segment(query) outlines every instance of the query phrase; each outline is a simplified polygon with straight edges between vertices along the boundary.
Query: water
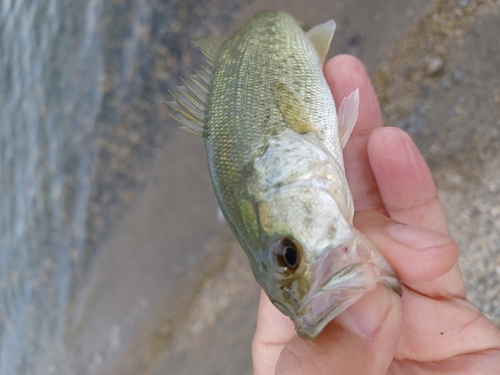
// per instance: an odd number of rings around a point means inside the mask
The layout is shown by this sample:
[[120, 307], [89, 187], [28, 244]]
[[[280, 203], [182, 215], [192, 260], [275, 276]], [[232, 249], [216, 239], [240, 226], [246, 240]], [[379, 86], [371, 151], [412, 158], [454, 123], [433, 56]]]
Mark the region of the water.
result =
[[[63, 337], [73, 275], [80, 270], [85, 257], [83, 253], [87, 229], [86, 222], [98, 149], [96, 144], [89, 142], [89, 135], [95, 132], [95, 124], [102, 102], [103, 63], [100, 42], [95, 30], [95, 24], [102, 9], [96, 1], [70, 5], [49, 1], [2, 1], [0, 15], [0, 64], [3, 78], [0, 87], [1, 116], [0, 137], [0, 232], [0, 317], [0, 374], [31, 373], [35, 367], [41, 368], [49, 362], [51, 350], [56, 350]], [[61, 13], [80, 14], [72, 20], [62, 19]]]
[[[136, 113], [135, 95], [144, 93], [144, 83], [136, 77], [139, 67], [152, 63], [155, 55], [142, 52], [148, 40], [140, 39], [150, 30], [140, 29], [145, 25], [152, 26], [152, 1], [137, 1], [106, 3], [100, 0], [82, 1], [65, 0], [18, 1], [0, 0], [0, 178], [0, 371], [1, 375], [43, 373], [57, 354], [62, 352], [64, 340], [79, 314], [73, 307], [75, 285], [84, 279], [86, 269], [117, 208], [104, 215], [106, 207], [127, 205], [144, 178], [140, 169], [155, 141], [160, 145], [165, 137], [158, 126], [145, 127], [142, 122], [148, 120], [147, 114], [131, 119], [127, 112]], [[125, 21], [110, 20], [110, 16], [125, 17]], [[149, 119], [151, 124], [160, 123], [157, 119]], [[138, 64], [138, 55], [142, 53], [143, 60]], [[116, 38], [115, 32], [121, 32], [121, 38]], [[141, 122], [142, 130], [134, 131]]]

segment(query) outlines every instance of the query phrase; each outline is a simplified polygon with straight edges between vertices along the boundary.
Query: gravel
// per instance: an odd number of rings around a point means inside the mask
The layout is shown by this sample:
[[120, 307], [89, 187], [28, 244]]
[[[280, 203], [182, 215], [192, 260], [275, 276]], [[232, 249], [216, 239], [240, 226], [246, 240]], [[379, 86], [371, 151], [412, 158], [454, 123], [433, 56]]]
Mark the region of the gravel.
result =
[[[500, 151], [500, 109], [495, 99], [500, 87], [500, 67], [497, 62], [500, 55], [500, 45], [497, 41], [500, 30], [500, 24], [497, 13], [500, 8], [500, 2], [460, 2], [459, 7], [467, 5], [467, 12], [457, 12], [457, 7], [451, 2], [435, 0], [433, 8], [392, 52], [391, 57], [380, 66], [376, 75], [385, 79], [378, 81], [376, 86], [387, 125], [396, 124], [410, 133], [429, 164], [438, 188], [438, 192], [448, 218], [451, 236], [458, 242], [461, 250], [460, 265], [464, 279], [468, 297], [478, 308], [500, 327], [500, 213], [500, 163], [497, 157]], [[433, 56], [440, 54], [454, 67], [450, 72], [445, 68], [442, 76], [421, 74], [428, 68], [428, 62], [420, 56]], [[419, 105], [424, 105], [427, 111], [423, 114], [417, 110]], [[421, 94], [424, 86], [426, 94]]]

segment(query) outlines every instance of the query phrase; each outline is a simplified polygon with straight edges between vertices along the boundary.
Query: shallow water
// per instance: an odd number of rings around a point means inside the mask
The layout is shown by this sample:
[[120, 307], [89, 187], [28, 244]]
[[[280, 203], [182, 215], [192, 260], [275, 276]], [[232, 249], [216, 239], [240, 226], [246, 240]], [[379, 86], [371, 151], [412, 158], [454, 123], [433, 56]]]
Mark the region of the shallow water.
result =
[[0, 10], [0, 70], [3, 78], [0, 84], [0, 96], [2, 119], [0, 126], [0, 232], [0, 317], [0, 374], [30, 373], [48, 363], [52, 353], [61, 344], [67, 319], [67, 312], [73, 278], [81, 269], [85, 261], [84, 246], [88, 229], [86, 221], [93, 184], [98, 149], [96, 142], [89, 142], [96, 130], [95, 124], [102, 102], [103, 63], [101, 45], [94, 26], [102, 10], [96, 1], [72, 5], [48, 0], [44, 1], [3, 1]]
[[[2, 0], [0, 4], [0, 169], [0, 314], [0, 373], [5, 375], [41, 373], [61, 348], [70, 326], [74, 323], [75, 284], [85, 279], [85, 271], [116, 210], [105, 210], [110, 206], [124, 206], [131, 200], [143, 177], [140, 169], [156, 136], [159, 144], [163, 136], [155, 126], [134, 132], [133, 127], [145, 118], [128, 119], [127, 107], [136, 95], [126, 94], [134, 88], [138, 94], [144, 91], [143, 83], [135, 77], [138, 67], [138, 55], [145, 44], [143, 25], [151, 26], [152, 7], [156, 2], [138, 1], [107, 3], [101, 0], [83, 1], [62, 0], [18, 1]], [[153, 55], [144, 55], [141, 64], [153, 62]]]

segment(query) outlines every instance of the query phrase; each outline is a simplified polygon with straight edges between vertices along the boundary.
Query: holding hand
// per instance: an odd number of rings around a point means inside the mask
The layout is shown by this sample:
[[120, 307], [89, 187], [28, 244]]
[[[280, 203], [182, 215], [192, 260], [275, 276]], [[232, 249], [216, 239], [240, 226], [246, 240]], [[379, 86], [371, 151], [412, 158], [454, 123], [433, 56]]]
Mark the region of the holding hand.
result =
[[261, 295], [257, 328], [253, 344], [254, 375], [288, 374], [317, 375], [356, 374], [500, 374], [500, 330], [465, 299], [465, 292], [458, 264], [458, 246], [448, 235], [447, 223], [428, 167], [412, 140], [406, 133], [396, 128], [383, 128], [378, 102], [365, 70], [358, 60], [349, 56], [336, 56], [325, 65], [325, 75], [337, 103], [358, 87], [360, 92], [359, 117], [353, 133], [344, 151], [346, 170], [356, 209], [354, 224], [374, 244], [395, 270], [403, 286], [402, 298], [380, 284], [334, 320], [312, 341], [304, 341], [296, 336], [293, 323], [273, 306], [265, 294]]

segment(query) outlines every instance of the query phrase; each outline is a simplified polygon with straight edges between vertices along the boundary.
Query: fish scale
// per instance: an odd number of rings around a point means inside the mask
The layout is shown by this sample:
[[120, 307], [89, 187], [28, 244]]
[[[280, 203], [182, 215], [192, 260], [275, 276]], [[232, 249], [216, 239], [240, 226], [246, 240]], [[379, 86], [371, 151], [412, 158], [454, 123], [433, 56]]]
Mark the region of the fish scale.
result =
[[[225, 64], [216, 66], [208, 102], [206, 128], [210, 134], [205, 140], [210, 171], [217, 184], [219, 202], [225, 214], [233, 221], [240, 221], [236, 198], [233, 193], [240, 183], [244, 174], [245, 166], [261, 153], [269, 137], [285, 130], [287, 126], [276, 104], [270, 106], [274, 101], [271, 77], [276, 76], [277, 71], [287, 71], [287, 75], [278, 78], [286, 83], [311, 107], [311, 113], [317, 113], [319, 118], [318, 123], [325, 122], [327, 115], [320, 111], [320, 107], [330, 108], [330, 122], [324, 126], [336, 130], [334, 107], [331, 100], [327, 100], [312, 94], [313, 88], [318, 86], [318, 81], [324, 82], [324, 78], [317, 68], [321, 63], [302, 31], [293, 18], [285, 14], [266, 13], [257, 19], [253, 19], [246, 27], [238, 31], [222, 45], [219, 60]], [[289, 51], [284, 57], [280, 51]], [[262, 108], [268, 109], [268, 113], [263, 113]], [[236, 95], [227, 95], [228, 90]], [[307, 52], [299, 54], [298, 50]], [[325, 96], [331, 95], [328, 91]]]
[[356, 122], [359, 98], [357, 89], [341, 103], [337, 117], [334, 100], [321, 70], [335, 27], [333, 20], [305, 32], [290, 15], [280, 12], [263, 12], [253, 17], [247, 25], [226, 37], [206, 38], [195, 41], [205, 56], [209, 66], [192, 77], [173, 94], [176, 101], [168, 103], [174, 111], [173, 115], [187, 131], [204, 137], [209, 169], [215, 193], [225, 218], [248, 257], [255, 277], [275, 306], [292, 319], [300, 336], [306, 340], [315, 337], [325, 325], [380, 282], [401, 294], [401, 289], [392, 269], [379, 253], [353, 225], [354, 207], [344, 168], [342, 152]]

